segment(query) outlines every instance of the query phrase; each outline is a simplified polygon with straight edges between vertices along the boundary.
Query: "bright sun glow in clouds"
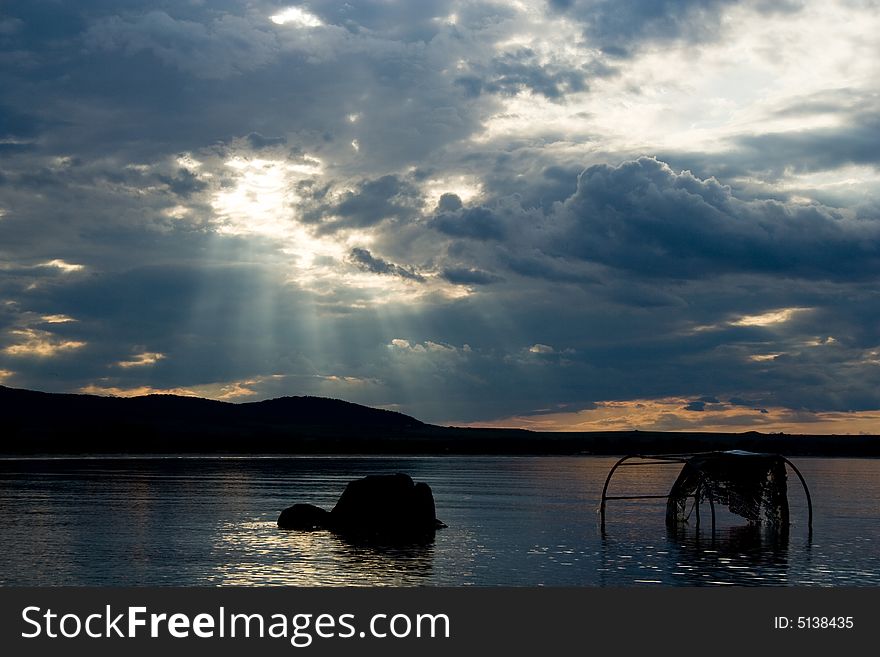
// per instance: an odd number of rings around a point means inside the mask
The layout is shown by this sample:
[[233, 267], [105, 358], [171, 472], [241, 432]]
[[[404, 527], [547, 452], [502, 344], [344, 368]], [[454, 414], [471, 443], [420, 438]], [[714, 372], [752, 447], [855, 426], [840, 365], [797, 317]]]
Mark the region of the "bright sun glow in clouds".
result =
[[[375, 238], [368, 231], [346, 230], [322, 236], [313, 227], [300, 222], [295, 205], [301, 200], [295, 191], [296, 183], [307, 178], [321, 175], [323, 168], [320, 160], [307, 156], [298, 164], [284, 160], [235, 156], [225, 162], [232, 176], [233, 184], [218, 188], [211, 201], [219, 234], [256, 238], [267, 238], [277, 243], [284, 254], [289, 256], [292, 266], [288, 279], [292, 282], [316, 291], [345, 287], [365, 291], [376, 304], [416, 296], [422, 292], [409, 281], [352, 269], [346, 262], [351, 249], [369, 247]], [[452, 294], [458, 292], [447, 284], [440, 292]]]
[[271, 16], [269, 20], [278, 25], [290, 25], [307, 28], [323, 26], [323, 22], [316, 16], [299, 7], [294, 7], [287, 8], [280, 12]]
[[338, 239], [320, 237], [297, 219], [294, 208], [299, 198], [294, 189], [297, 181], [321, 172], [321, 162], [314, 158], [306, 158], [303, 163], [295, 164], [282, 160], [236, 157], [225, 162], [234, 175], [235, 183], [232, 187], [218, 189], [211, 204], [220, 223], [218, 230], [220, 234], [271, 238], [281, 244], [284, 253], [292, 256], [297, 272], [296, 279], [300, 282], [319, 276], [325, 260], [340, 261], [347, 252], [346, 245]]
[[222, 221], [219, 233], [233, 235], [260, 235], [278, 238], [303, 237], [297, 234], [297, 225], [291, 215], [291, 208], [298, 198], [293, 189], [296, 180], [321, 172], [321, 162], [316, 159], [309, 159], [303, 164], [292, 164], [285, 161], [242, 157], [236, 156], [224, 163], [235, 173], [235, 187], [218, 190], [211, 205]]

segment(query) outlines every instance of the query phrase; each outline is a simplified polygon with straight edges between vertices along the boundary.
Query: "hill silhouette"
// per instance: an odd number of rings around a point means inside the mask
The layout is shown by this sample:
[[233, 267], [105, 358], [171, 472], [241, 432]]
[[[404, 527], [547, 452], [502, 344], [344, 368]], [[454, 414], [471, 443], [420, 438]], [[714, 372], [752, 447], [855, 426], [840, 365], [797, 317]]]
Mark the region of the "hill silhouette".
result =
[[194, 397], [159, 394], [125, 398], [78, 394], [47, 393], [0, 386], [0, 430], [4, 438], [0, 450], [6, 453], [65, 452], [108, 452], [225, 451], [274, 450], [285, 452], [300, 443], [321, 439], [333, 442], [356, 435], [363, 439], [397, 437], [425, 426], [422, 422], [398, 412], [371, 408], [341, 400], [317, 397], [285, 397], [269, 400], [237, 404]]
[[432, 426], [400, 412], [372, 408], [336, 399], [297, 396], [245, 403], [234, 403], [174, 395], [150, 395], [128, 398], [40, 392], [0, 386], [0, 453], [10, 455], [71, 454], [315, 454], [405, 454], [598, 454], [661, 453], [740, 449], [796, 455], [849, 456], [880, 456], [880, 438], [873, 436], [817, 436], [757, 433], [641, 432], [538, 433], [519, 429], [484, 429]]

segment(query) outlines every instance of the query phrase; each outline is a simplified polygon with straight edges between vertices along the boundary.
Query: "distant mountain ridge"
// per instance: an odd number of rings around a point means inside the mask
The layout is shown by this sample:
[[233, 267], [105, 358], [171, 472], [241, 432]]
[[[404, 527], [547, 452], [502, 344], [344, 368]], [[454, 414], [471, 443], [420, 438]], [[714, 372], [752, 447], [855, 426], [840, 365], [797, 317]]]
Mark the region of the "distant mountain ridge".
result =
[[82, 394], [48, 393], [0, 386], [0, 431], [2, 435], [1, 452], [36, 451], [78, 451], [122, 452], [164, 451], [175, 446], [186, 451], [196, 448], [212, 451], [229, 449], [233, 440], [241, 450], [250, 438], [270, 443], [285, 452], [284, 438], [304, 438], [391, 437], [419, 430], [427, 426], [419, 420], [395, 411], [371, 408], [342, 400], [307, 396], [293, 396], [253, 402], [233, 403], [194, 397], [160, 394], [131, 397], [117, 397]]
[[404, 414], [322, 397], [285, 397], [242, 404], [174, 395], [150, 395], [130, 398], [42, 392], [0, 386], [0, 455], [149, 454], [577, 454], [677, 453], [737, 449], [793, 455], [880, 456], [880, 439], [876, 436], [810, 436], [782, 434], [630, 431], [541, 433], [518, 429], [485, 429], [435, 426]]

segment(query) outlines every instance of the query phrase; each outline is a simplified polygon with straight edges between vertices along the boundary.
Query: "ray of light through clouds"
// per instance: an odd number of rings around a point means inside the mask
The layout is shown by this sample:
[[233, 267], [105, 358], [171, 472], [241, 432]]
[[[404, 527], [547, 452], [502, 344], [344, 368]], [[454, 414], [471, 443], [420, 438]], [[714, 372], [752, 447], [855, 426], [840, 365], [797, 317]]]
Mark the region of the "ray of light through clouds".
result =
[[426, 421], [555, 430], [638, 429], [877, 432], [880, 420], [880, 54], [880, 6], [869, 0], [667, 0], [405, 1], [333, 3], [137, 0], [127, 3], [9, 0], [0, 13], [0, 383], [16, 387], [122, 395], [164, 392], [238, 401], [299, 394], [325, 395], [408, 412]]

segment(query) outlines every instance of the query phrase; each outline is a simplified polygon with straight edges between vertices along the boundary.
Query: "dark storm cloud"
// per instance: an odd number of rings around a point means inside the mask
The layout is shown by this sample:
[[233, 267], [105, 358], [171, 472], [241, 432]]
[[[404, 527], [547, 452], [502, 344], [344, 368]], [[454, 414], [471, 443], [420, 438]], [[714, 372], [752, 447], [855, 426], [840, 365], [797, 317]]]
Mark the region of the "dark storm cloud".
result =
[[331, 205], [321, 205], [310, 210], [307, 216], [308, 221], [322, 222], [321, 231], [331, 232], [345, 228], [364, 228], [374, 226], [384, 221], [395, 219], [399, 220], [412, 217], [421, 208], [421, 197], [418, 189], [409, 182], [394, 175], [388, 175], [377, 179], [363, 181], [354, 190], [345, 192], [339, 201]]
[[490, 171], [486, 173], [484, 186], [493, 196], [504, 197], [516, 197], [518, 205], [527, 210], [539, 209], [548, 214], [552, 213], [554, 204], [564, 201], [573, 195], [577, 187], [578, 176], [584, 169], [583, 162], [550, 162], [535, 149], [523, 149], [527, 151], [517, 158], [498, 157]]
[[356, 247], [351, 250], [349, 254], [349, 260], [359, 268], [372, 273], [395, 276], [409, 280], [420, 282], [424, 282], [425, 278], [412, 269], [406, 268], [373, 256], [368, 249]]
[[242, 74], [264, 66], [276, 57], [278, 48], [277, 38], [268, 25], [259, 27], [246, 18], [226, 13], [208, 22], [177, 19], [162, 11], [151, 11], [145, 14], [129, 18], [114, 16], [98, 20], [89, 29], [85, 37], [85, 42], [93, 48], [109, 51], [121, 51], [131, 56], [145, 51], [165, 64], [202, 78], [220, 79]]
[[[29, 156], [4, 163], [8, 180], [0, 204], [5, 214], [0, 220], [0, 260], [28, 265], [60, 258], [65, 261], [103, 270], [134, 266], [155, 257], [166, 260], [189, 257], [189, 249], [202, 247], [207, 237], [201, 230], [201, 220], [175, 220], [164, 213], [183, 199], [198, 211], [205, 185], [190, 172], [184, 173], [178, 165], [168, 162], [152, 167], [129, 166], [112, 158], [101, 160]], [[164, 242], [162, 251], [156, 247], [161, 238], [173, 232], [175, 239]]]
[[[764, 162], [763, 171], [780, 176], [785, 172], [810, 172], [835, 169], [848, 164], [866, 164], [874, 166], [880, 165], [880, 118], [875, 112], [854, 116], [841, 127], [764, 134], [740, 137], [735, 142], [753, 162]], [[752, 170], [762, 169], [753, 165]]]
[[734, 407], [748, 407], [762, 414], [768, 414], [768, 410], [761, 407], [762, 401], [748, 400], [737, 397], [731, 397], [727, 400], [727, 404]]
[[[791, 175], [833, 170], [850, 165], [880, 166], [880, 120], [875, 112], [852, 114], [829, 105], [828, 112], [840, 115], [842, 126], [743, 135], [730, 140], [730, 149], [720, 154], [680, 153], [669, 152], [657, 155], [678, 167], [689, 168], [700, 175], [727, 178], [759, 177], [765, 181], [776, 181]], [[806, 191], [811, 194], [820, 195], [822, 190]]]
[[558, 200], [563, 200], [575, 193], [577, 186], [577, 174], [581, 172], [572, 167], [566, 167], [555, 165], [545, 168], [541, 173], [541, 180], [538, 194], [542, 205]]
[[725, 406], [719, 399], [713, 396], [704, 396], [686, 404], [683, 410], [694, 412], [703, 412], [709, 410], [722, 410]]
[[190, 171], [184, 168], [179, 168], [175, 176], [169, 176], [160, 174], [157, 176], [160, 181], [168, 186], [173, 193], [183, 198], [188, 198], [193, 194], [197, 192], [204, 191], [207, 187], [207, 183], [198, 179], [198, 177]]
[[[455, 313], [430, 313], [424, 317], [435, 332], [451, 342], [471, 343], [475, 353], [455, 368], [456, 377], [449, 376], [450, 393], [443, 403], [455, 405], [459, 413], [505, 415], [515, 406], [537, 408], [559, 396], [570, 400], [651, 398], [671, 394], [685, 396], [694, 389], [723, 391], [742, 390], [767, 390], [761, 404], [815, 408], [872, 408], [879, 398], [871, 388], [879, 379], [871, 365], [861, 362], [861, 350], [854, 344], [835, 352], [822, 347], [801, 346], [807, 337], [828, 328], [820, 318], [798, 327], [777, 327], [734, 334], [723, 331], [696, 334], [680, 331], [682, 320], [710, 311], [711, 302], [727, 307], [759, 308], [768, 300], [726, 286], [699, 283], [684, 291], [695, 308], [675, 313], [638, 307], [622, 308], [592, 296], [588, 290], [535, 288], [533, 294], [500, 289], [491, 302], [496, 308], [493, 319], [518, 328], [519, 333], [497, 335], [488, 347], [478, 338], [492, 332], [474, 306], [459, 307]], [[494, 357], [491, 351], [513, 353], [516, 342], [522, 350], [524, 345], [539, 343], [574, 350], [563, 362], [550, 369], [533, 359]], [[747, 357], [759, 350], [782, 348], [802, 353], [787, 363], [753, 363]], [[765, 280], [767, 296], [771, 287], [788, 299], [798, 299], [797, 291]], [[481, 397], [482, 411], [465, 409], [463, 390]], [[479, 373], [481, 382], [466, 379], [467, 373]], [[453, 379], [459, 380], [460, 393], [453, 393]], [[877, 310], [863, 309], [863, 321]], [[494, 396], [486, 393], [503, 389], [504, 395]], [[864, 292], [859, 297], [863, 303], [868, 297]]]
[[459, 196], [452, 193], [443, 193], [438, 201], [437, 209], [442, 212], [456, 212], [462, 208], [463, 204]]
[[[767, 110], [773, 120], [829, 115], [832, 127], [736, 135], [724, 151], [637, 159], [591, 131], [603, 103], [591, 103], [603, 85], [621, 85], [643, 45], [706, 42], [719, 34], [726, 1], [551, 1], [550, 14], [578, 21], [575, 57], [529, 23], [531, 15], [500, 3], [371, 1], [346, 4], [320, 0], [301, 5], [324, 23], [311, 29], [269, 21], [285, 2], [6, 2], [0, 25], [0, 149], [0, 367], [10, 384], [70, 391], [86, 386], [167, 388], [266, 379], [257, 395], [329, 394], [371, 404], [394, 404], [429, 421], [450, 421], [590, 408], [593, 401], [675, 396], [708, 411], [713, 405], [854, 410], [880, 407], [880, 305], [876, 292], [880, 208], [873, 202], [795, 203], [782, 188], [761, 196], [734, 179], [877, 164], [876, 97], [834, 91]], [[501, 123], [525, 96], [566, 119], [507, 136]], [[382, 298], [351, 283], [353, 269], [404, 280], [413, 297], [394, 299], [391, 278]], [[86, 343], [45, 357], [1, 350], [28, 341]], [[741, 319], [796, 308], [786, 320], [750, 326]], [[164, 355], [148, 366], [121, 368], [140, 352]], [[264, 225], [248, 226], [246, 216], [254, 207]], [[779, 10], [779, 3], [751, 3], [759, 11]], [[532, 47], [509, 46], [523, 36]], [[315, 269], [297, 270], [300, 258]]]
[[[729, 274], [766, 275], [847, 282], [871, 280], [880, 270], [880, 221], [875, 217], [858, 218], [818, 203], [799, 203], [738, 197], [732, 189], [713, 178], [701, 179], [686, 171], [677, 172], [663, 162], [647, 157], [615, 165], [592, 165], [575, 178], [577, 191], [545, 210], [523, 208], [519, 194], [481, 206], [438, 213], [427, 225], [450, 238], [487, 243], [473, 255], [475, 267], [490, 261], [522, 276], [551, 280], [596, 281], [600, 266], [627, 273], [641, 280], [698, 279]], [[638, 282], [616, 292], [623, 297], [638, 298]], [[449, 199], [440, 205], [454, 207]], [[645, 293], [639, 303], [648, 304]], [[563, 171], [552, 174], [563, 179]]]
[[[3, 67], [0, 79], [7, 101], [6, 113], [27, 118], [27, 139], [40, 136], [40, 148], [91, 156], [115, 154], [141, 162], [181, 151], [202, 148], [248, 134], [287, 141], [292, 146], [336, 160], [352, 160], [351, 140], [359, 139], [362, 153], [381, 171], [425, 155], [439, 145], [465, 136], [478, 127], [483, 109], [467, 104], [452, 105], [454, 82], [437, 68], [437, 57], [460, 58], [469, 44], [433, 18], [444, 13], [430, 3], [379, 3], [351, 8], [310, 6], [327, 24], [311, 30], [272, 24], [268, 17], [284, 7], [277, 4], [210, 3], [201, 6], [168, 2], [127, 3], [122, 11], [116, 3], [65, 4], [14, 2], [8, 11], [25, 23], [6, 52], [28, 63]], [[418, 40], [416, 33], [401, 33], [400, 13], [415, 16], [430, 29], [421, 38], [436, 37], [430, 45]], [[364, 29], [338, 26], [331, 15], [338, 11], [356, 14]], [[255, 136], [249, 139], [253, 148], [268, 145]], [[350, 113], [361, 117], [355, 126], [347, 120]], [[272, 102], [263, 102], [266, 89], [272, 89]]]
[[0, 105], [0, 139], [28, 139], [34, 137], [40, 133], [45, 126], [38, 117], [25, 113]]
[[669, 166], [650, 157], [612, 167], [601, 165], [587, 169], [579, 178], [578, 191], [559, 209], [566, 219], [554, 251], [650, 276], [695, 277], [726, 272], [762, 272], [811, 278], [849, 279], [875, 276], [880, 265], [880, 222], [852, 220], [818, 204], [786, 204], [775, 201], [741, 201], [728, 188], [714, 179], [702, 180], [687, 172], [676, 173]]
[[285, 144], [287, 140], [283, 137], [268, 138], [257, 132], [251, 132], [246, 137], [249, 143], [254, 150], [260, 150], [262, 149]]
[[[449, 232], [449, 253], [458, 269], [487, 269], [501, 278], [473, 301], [493, 308], [492, 314], [517, 330], [490, 346], [479, 343], [481, 331], [474, 304], [459, 304], [444, 316], [428, 315], [435, 334], [451, 344], [469, 344], [480, 349], [458, 366], [457, 375], [476, 374], [483, 383], [459, 383], [469, 389], [505, 389], [493, 411], [501, 415], [535, 400], [551, 401], [544, 390], [565, 391], [569, 399], [648, 398], [672, 394], [694, 398], [688, 410], [723, 410], [724, 400], [765, 416], [767, 406], [820, 409], [871, 409], [880, 401], [871, 387], [879, 378], [870, 363], [880, 341], [876, 319], [880, 313], [871, 284], [877, 273], [880, 223], [876, 216], [858, 219], [822, 205], [740, 198], [735, 191], [714, 179], [702, 179], [647, 157], [615, 165], [597, 165], [570, 176], [577, 190], [544, 209], [515, 211], [520, 200], [516, 195], [480, 206], [501, 229], [502, 239], [484, 240]], [[570, 349], [539, 389], [524, 382], [537, 362], [512, 355], [533, 344], [554, 345], [555, 352]], [[741, 318], [762, 315], [780, 308], [803, 308], [784, 320], [761, 325]], [[455, 218], [466, 210], [452, 194], [437, 204]], [[521, 387], [516, 393], [499, 381], [501, 373]], [[692, 397], [694, 390], [715, 390], [716, 394]], [[501, 367], [491, 352], [508, 354]], [[413, 255], [423, 253], [417, 242], [408, 247]], [[564, 189], [565, 171], [554, 171]]]
[[507, 266], [511, 272], [530, 278], [542, 279], [551, 282], [562, 282], [575, 283], [594, 282], [595, 278], [581, 274], [572, 264], [563, 259], [551, 256], [537, 250], [533, 250], [534, 255], [513, 253], [506, 253], [501, 256], [500, 262]]
[[489, 272], [475, 268], [455, 267], [447, 267], [441, 272], [441, 276], [446, 280], [454, 284], [469, 285], [488, 285], [498, 281], [499, 277]]
[[404, 0], [363, 0], [356, 3], [340, 3], [327, 0], [308, 3], [309, 9], [326, 21], [343, 27], [352, 32], [369, 31], [378, 32], [403, 41], [427, 41], [437, 34], [440, 25], [435, 18], [445, 17], [450, 12], [450, 3], [446, 0], [425, 0], [415, 3]]
[[[525, 90], [541, 95], [549, 99], [559, 99], [567, 93], [582, 92], [588, 89], [588, 71], [584, 69], [573, 69], [569, 66], [539, 63], [538, 54], [528, 48], [521, 48], [516, 51], [506, 53], [492, 60], [482, 77], [474, 75], [458, 77], [455, 82], [472, 98], [484, 93], [496, 93], [506, 95], [515, 95]], [[599, 73], [598, 68], [590, 72]]]
[[503, 220], [497, 216], [491, 209], [483, 207], [461, 209], [453, 212], [442, 212], [434, 217], [429, 223], [430, 227], [440, 232], [450, 236], [480, 240], [500, 240], [504, 238], [505, 232]]
[[548, 0], [551, 11], [559, 12], [583, 23], [586, 36], [607, 54], [613, 57], [627, 57], [644, 42], [679, 40], [698, 42], [711, 38], [720, 25], [722, 9], [726, 6], [737, 3], [741, 0]]

